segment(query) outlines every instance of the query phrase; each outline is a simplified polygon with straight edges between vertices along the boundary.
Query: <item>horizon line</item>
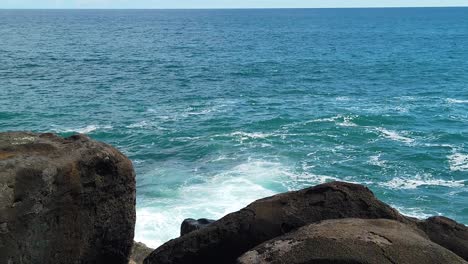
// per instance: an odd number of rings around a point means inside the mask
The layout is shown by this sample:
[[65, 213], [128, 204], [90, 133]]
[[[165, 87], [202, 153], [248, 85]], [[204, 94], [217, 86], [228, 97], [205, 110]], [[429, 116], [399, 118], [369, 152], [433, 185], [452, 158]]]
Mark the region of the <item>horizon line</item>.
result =
[[460, 6], [380, 6], [367, 6], [357, 7], [353, 6], [345, 7], [204, 7], [170, 8], [141, 8], [137, 7], [123, 8], [110, 8], [104, 7], [82, 8], [1, 8], [0, 6], [0, 10], [260, 10], [283, 9], [401, 9], [424, 8], [468, 8], [468, 5], [462, 5]]

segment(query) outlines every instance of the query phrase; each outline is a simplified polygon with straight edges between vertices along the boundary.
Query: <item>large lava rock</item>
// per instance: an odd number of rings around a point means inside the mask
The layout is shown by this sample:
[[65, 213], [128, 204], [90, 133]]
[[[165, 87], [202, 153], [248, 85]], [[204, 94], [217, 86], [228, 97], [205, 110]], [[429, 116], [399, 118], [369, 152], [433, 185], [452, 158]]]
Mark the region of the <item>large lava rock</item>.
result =
[[447, 263], [456, 264], [466, 263], [463, 259], [445, 248], [429, 240], [424, 232], [408, 225], [396, 221], [384, 219], [350, 219], [327, 220], [316, 224], [311, 224], [289, 233], [266, 242], [249, 251], [238, 259], [238, 264], [297, 264], [302, 263], [332, 264], [343, 263], [392, 264], [405, 264], [422, 263], [443, 264]]
[[145, 260], [144, 264], [219, 263], [232, 263], [241, 255], [258, 244], [308, 224], [327, 219], [352, 218], [375, 219], [382, 218], [395, 220], [405, 223], [410, 223], [414, 220], [401, 216], [396, 210], [376, 199], [372, 192], [367, 188], [361, 185], [339, 182], [331, 182], [302, 190], [277, 195], [256, 201], [240, 211], [228, 215], [204, 228], [169, 241], [151, 253]]
[[133, 241], [135, 218], [135, 175], [131, 162], [122, 154], [111, 146], [91, 140], [84, 135], [76, 135], [65, 139], [52, 134], [38, 134], [22, 132], [0, 133], [0, 253], [0, 263], [127, 263]]
[[436, 217], [432, 217], [420, 223], [420, 227], [428, 236], [432, 241], [452, 251], [458, 255], [468, 261], [468, 227], [462, 224], [458, 223], [451, 219], [445, 217], [437, 216]]
[[197, 220], [190, 218], [188, 218], [183, 221], [181, 225], [181, 230], [180, 235], [182, 236], [194, 231], [208, 227], [208, 226], [214, 222], [215, 222], [215, 220], [205, 219], [207, 218], [202, 218]]

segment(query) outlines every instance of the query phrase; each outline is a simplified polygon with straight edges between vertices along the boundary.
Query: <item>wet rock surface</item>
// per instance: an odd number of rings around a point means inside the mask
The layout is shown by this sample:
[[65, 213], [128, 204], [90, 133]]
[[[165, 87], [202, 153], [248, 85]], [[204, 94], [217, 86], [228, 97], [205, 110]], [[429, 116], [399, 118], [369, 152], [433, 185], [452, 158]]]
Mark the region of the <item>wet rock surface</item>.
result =
[[135, 175], [131, 162], [121, 153], [111, 146], [94, 141], [83, 135], [76, 135], [65, 139], [52, 134], [39, 134], [24, 132], [12, 132], [0, 134], [0, 252], [0, 263], [127, 263], [133, 241], [135, 218]]
[[191, 218], [188, 218], [183, 221], [181, 225], [181, 230], [180, 235], [182, 236], [191, 232], [194, 231], [204, 228], [208, 226], [212, 223], [216, 221], [204, 218], [196, 220]]

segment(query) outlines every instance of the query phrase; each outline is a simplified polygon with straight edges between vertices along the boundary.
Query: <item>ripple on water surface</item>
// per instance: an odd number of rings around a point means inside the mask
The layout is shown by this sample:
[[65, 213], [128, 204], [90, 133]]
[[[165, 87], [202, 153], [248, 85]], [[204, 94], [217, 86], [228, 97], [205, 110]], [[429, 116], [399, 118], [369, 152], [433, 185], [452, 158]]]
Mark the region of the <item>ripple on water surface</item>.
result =
[[442, 214], [468, 225], [468, 124], [468, 45], [467, 8], [448, 9], [254, 10], [223, 10], [165, 11], [161, 10], [91, 11], [22, 11], [0, 10], [0, 130], [54, 131], [65, 136], [75, 133], [83, 133], [116, 146], [133, 161], [137, 174], [137, 214], [136, 239], [155, 247], [179, 234], [179, 224], [185, 218], [217, 218], [243, 207], [258, 198], [334, 180], [343, 180], [367, 185], [381, 199], [407, 214], [418, 217]]

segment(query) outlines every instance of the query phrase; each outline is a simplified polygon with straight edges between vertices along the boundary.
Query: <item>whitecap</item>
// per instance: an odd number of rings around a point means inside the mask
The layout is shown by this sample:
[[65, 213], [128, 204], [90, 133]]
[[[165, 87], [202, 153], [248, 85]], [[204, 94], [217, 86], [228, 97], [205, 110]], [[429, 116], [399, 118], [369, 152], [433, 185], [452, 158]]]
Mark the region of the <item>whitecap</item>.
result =
[[134, 159], [133, 158], [132, 163], [136, 165], [142, 164], [146, 162], [146, 160]]
[[396, 177], [389, 181], [385, 182], [379, 183], [379, 185], [393, 189], [415, 189], [422, 186], [439, 186], [452, 188], [463, 187], [465, 186], [465, 180], [451, 180], [435, 179], [429, 175], [420, 176], [418, 175], [413, 178], [404, 178]]
[[108, 125], [101, 126], [97, 125], [88, 125], [88, 126], [80, 128], [56, 128], [52, 129], [54, 132], [63, 133], [73, 132], [83, 134], [87, 134], [93, 132], [97, 130], [108, 130], [113, 128], [112, 126]]
[[399, 97], [396, 98], [398, 98], [405, 101], [413, 101], [418, 100], [418, 98], [414, 96], [403, 96]]
[[146, 128], [152, 125], [149, 122], [144, 120], [145, 121], [140, 121], [126, 126], [126, 128]]
[[170, 138], [169, 141], [174, 142], [190, 142], [198, 140], [202, 138], [203, 137], [195, 136], [191, 136], [193, 137], [187, 136], [189, 137], [178, 137]]
[[350, 101], [351, 99], [351, 98], [344, 96], [339, 96], [334, 99], [337, 101]]
[[401, 142], [406, 143], [410, 143], [414, 142], [414, 139], [400, 135], [397, 131], [389, 130], [388, 130], [384, 128], [376, 128], [376, 130], [380, 132], [380, 134], [384, 137], [392, 140]]
[[446, 101], [447, 103], [452, 104], [463, 104], [468, 103], [468, 100], [458, 99], [451, 98], [447, 98]]
[[429, 147], [438, 147], [451, 148], [451, 149], [455, 148], [455, 146], [451, 144], [445, 144], [429, 143], [425, 143], [422, 145]]
[[[406, 107], [401, 106], [397, 106], [392, 109], [395, 111], [401, 113], [408, 113], [409, 111], [410, 110]], [[392, 110], [391, 108], [390, 110]]]
[[324, 122], [334, 122], [339, 119], [343, 117], [340, 115], [335, 115], [337, 116], [329, 117], [325, 117], [311, 120], [306, 122], [307, 125], [307, 123]]
[[194, 109], [192, 109], [186, 114], [189, 115], [205, 115], [210, 113], [213, 112], [217, 111], [218, 108], [217, 107], [213, 107], [213, 108], [202, 109], [201, 111], [191, 111]]
[[354, 117], [346, 116], [344, 117], [343, 118], [343, 122], [338, 123], [338, 125], [342, 126], [353, 127], [357, 126], [358, 125], [352, 122], [353, 118]]
[[376, 155], [369, 157], [368, 163], [372, 165], [384, 168], [388, 167], [385, 160], [381, 160], [381, 154], [377, 154], [379, 155]]
[[253, 132], [250, 133], [246, 132], [238, 131], [230, 134], [230, 136], [238, 137], [242, 140], [251, 139], [263, 139], [268, 137], [273, 136], [273, 135], [269, 133]]
[[448, 156], [450, 168], [451, 171], [468, 171], [468, 154], [456, 153], [453, 154]]
[[311, 120], [305, 122], [305, 124], [313, 123], [326, 122], [335, 122], [337, 125], [342, 126], [353, 127], [358, 125], [352, 122], [352, 121], [355, 117], [356, 116], [339, 115], [335, 115], [337, 116], [328, 117], [324, 117]]

